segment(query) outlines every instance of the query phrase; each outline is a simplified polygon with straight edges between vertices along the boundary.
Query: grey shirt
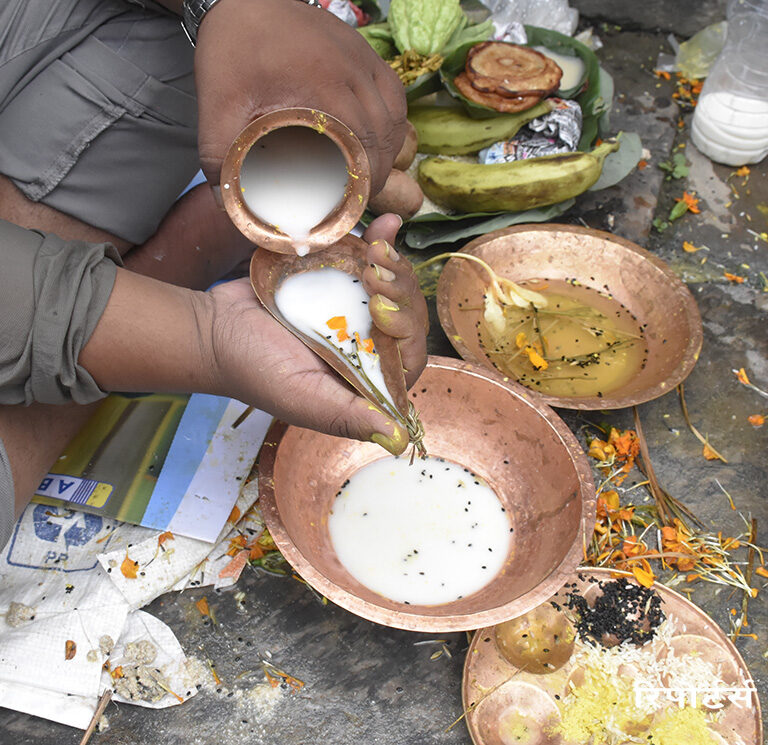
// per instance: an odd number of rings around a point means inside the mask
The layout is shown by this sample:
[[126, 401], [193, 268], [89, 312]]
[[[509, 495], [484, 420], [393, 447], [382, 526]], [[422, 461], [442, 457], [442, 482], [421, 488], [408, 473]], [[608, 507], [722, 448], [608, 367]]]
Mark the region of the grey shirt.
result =
[[[114, 247], [109, 244], [92, 244], [81, 241], [66, 241], [54, 235], [25, 229], [0, 219], [0, 295], [3, 311], [0, 315], [0, 405], [40, 403], [59, 404], [68, 402], [89, 403], [105, 396], [88, 371], [78, 364], [79, 354], [95, 329], [110, 296], [120, 258]], [[13, 486], [7, 456], [0, 440], [0, 549], [5, 545], [10, 535], [14, 517]]]

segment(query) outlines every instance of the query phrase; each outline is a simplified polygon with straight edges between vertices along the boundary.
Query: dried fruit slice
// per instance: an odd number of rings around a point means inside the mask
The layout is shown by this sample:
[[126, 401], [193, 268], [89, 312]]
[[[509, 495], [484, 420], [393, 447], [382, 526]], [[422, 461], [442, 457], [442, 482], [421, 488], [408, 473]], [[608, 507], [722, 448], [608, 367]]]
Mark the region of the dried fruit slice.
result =
[[562, 75], [562, 70], [554, 60], [531, 48], [503, 42], [484, 42], [473, 47], [468, 53], [466, 65], [466, 73], [472, 85], [478, 90], [505, 96], [528, 96], [533, 95], [546, 96], [558, 89]]
[[453, 81], [457, 89], [468, 99], [474, 102], [504, 113], [514, 113], [532, 108], [540, 101], [541, 97], [536, 95], [528, 96], [503, 96], [493, 93], [482, 92], [473, 87], [466, 73], [462, 72]]

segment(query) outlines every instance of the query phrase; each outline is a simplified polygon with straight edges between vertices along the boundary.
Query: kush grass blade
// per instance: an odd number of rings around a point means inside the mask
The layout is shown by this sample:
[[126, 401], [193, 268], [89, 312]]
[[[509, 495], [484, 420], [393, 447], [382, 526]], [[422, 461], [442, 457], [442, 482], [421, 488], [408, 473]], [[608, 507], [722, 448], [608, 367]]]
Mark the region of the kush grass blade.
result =
[[663, 492], [660, 487], [651, 461], [646, 439], [645, 439], [637, 406], [633, 406], [633, 412], [635, 427], [641, 455], [646, 468], [646, 476], [649, 482], [650, 490], [655, 501], [659, 514], [660, 519], [664, 524], [668, 525], [672, 522], [667, 501]]
[[713, 455], [714, 459], [718, 459], [727, 464], [728, 462], [725, 457], [720, 454], [709, 442], [692, 423], [689, 415], [684, 393], [684, 383], [679, 383], [678, 390], [682, 412], [687, 425], [696, 438], [701, 442], [705, 449], [708, 449]]

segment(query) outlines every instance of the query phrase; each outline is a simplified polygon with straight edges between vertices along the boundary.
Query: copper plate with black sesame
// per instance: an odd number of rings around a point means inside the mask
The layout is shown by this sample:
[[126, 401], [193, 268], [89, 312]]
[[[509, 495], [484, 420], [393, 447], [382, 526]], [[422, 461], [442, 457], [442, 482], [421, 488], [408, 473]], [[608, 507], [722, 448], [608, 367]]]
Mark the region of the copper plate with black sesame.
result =
[[[499, 374], [459, 360], [430, 356], [427, 366], [407, 396], [418, 410], [425, 429], [424, 445], [430, 455], [464, 467], [490, 487], [503, 507], [502, 523], [510, 532], [502, 564], [487, 584], [473, 593], [439, 604], [405, 603], [379, 594], [354, 577], [338, 558], [328, 525], [335, 498], [354, 474], [388, 455], [376, 444], [335, 437], [275, 421], [266, 437], [258, 465], [260, 504], [266, 525], [280, 551], [303, 579], [331, 601], [362, 617], [391, 627], [417, 631], [442, 632], [476, 629], [524, 614], [551, 596], [580, 563], [584, 542], [592, 533], [595, 520], [595, 492], [590, 466], [575, 436], [558, 416], [525, 388], [502, 380]], [[402, 523], [415, 519], [407, 506]], [[416, 473], [426, 466], [412, 465]]]
[[[581, 323], [576, 311], [569, 310], [557, 317], [555, 303], [530, 320], [526, 335], [512, 333], [494, 347], [483, 335], [484, 294], [489, 283], [488, 273], [476, 263], [458, 258], [448, 260], [438, 283], [437, 306], [441, 325], [455, 349], [465, 360], [491, 368], [537, 392], [551, 406], [574, 409], [618, 409], [654, 399], [672, 390], [689, 375], [697, 360], [702, 342], [702, 325], [696, 302], [687, 287], [664, 262], [632, 242], [605, 232], [576, 226], [552, 225], [521, 225], [490, 233], [467, 244], [461, 251], [484, 260], [498, 275], [535, 290], [543, 287], [542, 294], [557, 293], [558, 298], [573, 292], [593, 299], [582, 301], [600, 309], [600, 316], [631, 324], [609, 329], [612, 341], [606, 342], [603, 327], [591, 320], [582, 324], [589, 343], [583, 354], [553, 354], [548, 347], [554, 321], [568, 317], [568, 323]], [[633, 347], [634, 360], [624, 373], [604, 386], [597, 373], [599, 361], [606, 373], [605, 361], [624, 347]], [[537, 356], [526, 370], [519, 364], [534, 344], [549, 368], [536, 369]]]
[[[654, 637], [648, 635], [649, 624], [638, 623], [639, 637], [651, 639], [642, 649], [661, 661], [662, 687], [649, 689], [635, 657], [620, 666], [618, 675], [626, 679], [633, 693], [658, 710], [641, 721], [627, 721], [627, 738], [613, 733], [604, 736], [595, 720], [611, 709], [613, 695], [594, 696], [595, 691], [582, 688], [584, 700], [579, 702], [572, 689], [584, 686], [590, 675], [580, 655], [585, 646], [578, 641], [575, 653], [558, 654], [558, 615], [567, 615], [578, 628], [579, 640], [589, 633], [570, 608], [573, 596], [582, 597], [594, 610], [601, 595], [618, 582], [624, 586], [615, 595], [642, 597], [652, 594], [637, 584], [632, 575], [604, 569], [577, 570], [554, 597], [527, 615], [534, 620], [516, 619], [518, 640], [537, 633], [541, 642], [537, 649], [535, 639], [522, 652], [536, 647], [538, 658], [560, 657], [550, 671], [537, 666], [537, 656], [529, 656], [524, 664], [503, 648], [505, 639], [499, 630], [509, 626], [510, 622], [477, 630], [468, 650], [463, 673], [463, 702], [467, 726], [475, 745], [587, 745], [591, 743], [666, 743], [675, 726], [685, 726], [684, 734], [674, 742], [696, 742], [694, 727], [705, 726], [709, 742], [719, 745], [761, 745], [763, 741], [761, 707], [751, 675], [734, 645], [710, 617], [683, 596], [666, 587], [655, 584], [652, 589], [656, 610], [650, 612]], [[722, 684], [717, 696], [707, 694], [706, 681], [698, 671], [704, 662], [716, 670]], [[691, 668], [691, 682], [685, 690], [676, 689], [675, 669]], [[616, 656], [623, 654], [627, 644], [610, 649]], [[573, 738], [574, 729], [587, 737]], [[639, 613], [628, 611], [627, 616], [636, 619]], [[613, 609], [622, 609], [621, 603], [613, 603]], [[601, 608], [603, 618], [611, 613]], [[626, 639], [633, 638], [625, 628]]]

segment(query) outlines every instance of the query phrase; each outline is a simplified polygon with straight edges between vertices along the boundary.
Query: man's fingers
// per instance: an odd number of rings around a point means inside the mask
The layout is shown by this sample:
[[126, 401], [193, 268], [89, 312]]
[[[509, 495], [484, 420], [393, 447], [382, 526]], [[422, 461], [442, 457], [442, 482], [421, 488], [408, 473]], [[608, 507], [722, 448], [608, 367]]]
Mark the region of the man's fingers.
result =
[[286, 382], [288, 388], [295, 386], [302, 394], [294, 396], [278, 414], [284, 421], [331, 435], [376, 443], [395, 455], [402, 453], [408, 445], [408, 436], [404, 429], [391, 417], [330, 374], [314, 372], [299, 374], [300, 379], [289, 378]]
[[403, 221], [399, 216], [392, 213], [386, 213], [374, 219], [363, 234], [363, 239], [369, 244], [376, 244], [380, 241], [386, 242], [390, 247], [394, 244], [397, 233], [401, 226]]
[[363, 133], [358, 133], [366, 149], [371, 167], [371, 196], [375, 195], [383, 188], [404, 139], [404, 132], [395, 127], [381, 93], [372, 82], [368, 85], [358, 85], [353, 90], [359, 103]]

